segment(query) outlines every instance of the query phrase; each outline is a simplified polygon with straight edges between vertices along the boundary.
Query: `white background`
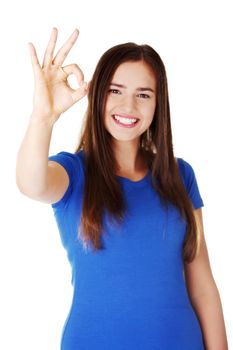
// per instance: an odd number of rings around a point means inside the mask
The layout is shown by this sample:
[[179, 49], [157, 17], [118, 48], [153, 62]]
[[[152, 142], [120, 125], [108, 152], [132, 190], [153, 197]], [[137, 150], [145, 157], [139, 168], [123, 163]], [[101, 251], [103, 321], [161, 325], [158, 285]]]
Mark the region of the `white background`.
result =
[[[15, 180], [16, 155], [24, 134], [32, 108], [33, 88], [33, 76], [27, 42], [34, 42], [41, 62], [53, 26], [58, 28], [57, 50], [77, 27], [80, 31], [80, 35], [64, 64], [78, 63], [84, 72], [86, 80], [90, 80], [98, 59], [107, 49], [116, 44], [131, 41], [141, 44], [146, 43], [152, 46], [159, 52], [166, 66], [169, 86], [174, 149], [175, 155], [183, 158], [193, 166], [204, 203], [203, 213], [205, 233], [213, 274], [220, 293], [228, 335], [229, 349], [233, 348], [232, 267], [233, 262], [232, 253], [233, 232], [232, 217], [233, 180], [232, 161], [232, 122], [233, 114], [232, 99], [233, 63], [232, 42], [233, 24], [229, 1], [181, 0], [125, 1], [50, 1], [44, 2], [22, 0], [5, 2], [0, 14], [1, 32], [1, 136], [1, 218], [0, 267], [1, 271], [0, 326], [1, 332], [0, 349], [53, 350], [59, 349], [61, 331], [70, 306], [72, 292], [70, 267], [61, 242], [51, 207], [23, 196], [16, 187]], [[87, 101], [85, 98], [68, 110], [54, 127], [50, 151], [51, 155], [63, 150], [73, 152], [77, 142], [77, 138]]]

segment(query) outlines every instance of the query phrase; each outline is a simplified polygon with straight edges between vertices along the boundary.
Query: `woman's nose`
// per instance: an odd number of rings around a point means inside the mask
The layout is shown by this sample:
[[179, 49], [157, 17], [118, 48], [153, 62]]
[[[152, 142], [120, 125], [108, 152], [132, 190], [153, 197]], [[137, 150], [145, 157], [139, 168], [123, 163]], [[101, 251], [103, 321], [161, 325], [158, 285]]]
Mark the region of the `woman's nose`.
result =
[[130, 95], [127, 95], [123, 97], [123, 101], [122, 102], [124, 109], [128, 110], [126, 111], [130, 111], [132, 112], [134, 110], [136, 103], [134, 96]]

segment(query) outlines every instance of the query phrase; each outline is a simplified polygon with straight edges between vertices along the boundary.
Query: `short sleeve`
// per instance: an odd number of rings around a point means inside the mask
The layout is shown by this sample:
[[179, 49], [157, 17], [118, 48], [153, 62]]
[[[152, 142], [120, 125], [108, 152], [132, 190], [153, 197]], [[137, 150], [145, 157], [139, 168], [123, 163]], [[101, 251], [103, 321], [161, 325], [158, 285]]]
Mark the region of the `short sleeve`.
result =
[[60, 208], [60, 207], [64, 208], [67, 204], [72, 194], [74, 186], [74, 180], [78, 170], [78, 166], [77, 162], [78, 160], [76, 155], [68, 152], [63, 151], [56, 154], [48, 157], [48, 160], [54, 161], [58, 163], [64, 167], [69, 177], [69, 184], [67, 189], [63, 196], [58, 202], [51, 204], [53, 208]]
[[201, 196], [198, 185], [196, 177], [194, 170], [190, 164], [188, 162], [181, 158], [177, 158], [178, 163], [181, 175], [183, 181], [189, 196], [193, 205], [194, 209], [196, 209], [204, 206], [204, 203]]

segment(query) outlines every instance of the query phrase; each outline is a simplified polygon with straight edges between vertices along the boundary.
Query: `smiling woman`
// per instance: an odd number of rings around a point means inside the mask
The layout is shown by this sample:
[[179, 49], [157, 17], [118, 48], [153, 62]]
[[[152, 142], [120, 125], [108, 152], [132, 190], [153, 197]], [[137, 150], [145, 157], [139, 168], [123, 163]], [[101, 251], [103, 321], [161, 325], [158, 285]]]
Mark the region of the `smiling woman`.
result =
[[[35, 49], [32, 45], [30, 49], [36, 84], [33, 113], [18, 156], [17, 165], [17, 184], [22, 192], [32, 198], [51, 204], [62, 240], [72, 267], [72, 281], [74, 288], [72, 304], [63, 331], [61, 345], [62, 350], [106, 349], [165, 350], [197, 350], [212, 349], [217, 343], [220, 349], [227, 349], [226, 337], [221, 305], [211, 271], [204, 239], [204, 229], [200, 226], [201, 208], [204, 204], [200, 194], [194, 170], [184, 159], [174, 156], [166, 74], [164, 65], [159, 55], [152, 47], [129, 42], [112, 47], [100, 58], [89, 86], [84, 81], [84, 76], [77, 64], [61, 68], [62, 63], [78, 36], [75, 31], [53, 59], [57, 33], [54, 28], [45, 54], [43, 66], [39, 64]], [[78, 147], [73, 153], [63, 151], [48, 158], [49, 147], [53, 126], [63, 112], [88, 93], [88, 106]], [[66, 79], [73, 71], [77, 77], [81, 87], [76, 90], [71, 89]]]
[[[154, 115], [156, 103], [155, 89], [156, 83], [155, 74], [148, 64], [143, 61], [137, 61], [135, 62], [126, 62], [121, 64], [116, 70], [112, 78], [113, 82], [110, 83], [110, 89], [107, 97], [104, 116], [104, 123], [105, 127], [112, 136], [112, 144], [114, 149], [114, 153], [118, 156], [117, 163], [119, 167], [132, 173], [137, 171], [137, 165], [129, 159], [129, 153], [127, 157], [127, 167], [124, 161], [119, 156], [126, 154], [123, 149], [116, 150], [123, 145], [126, 147], [134, 147], [135, 149], [134, 153], [139, 148], [140, 136], [145, 132], [152, 122]], [[125, 128], [132, 129], [131, 134], [127, 131], [124, 133]], [[119, 128], [115, 126], [119, 124]], [[121, 141], [125, 141], [122, 145]], [[117, 83], [119, 80], [121, 84]]]

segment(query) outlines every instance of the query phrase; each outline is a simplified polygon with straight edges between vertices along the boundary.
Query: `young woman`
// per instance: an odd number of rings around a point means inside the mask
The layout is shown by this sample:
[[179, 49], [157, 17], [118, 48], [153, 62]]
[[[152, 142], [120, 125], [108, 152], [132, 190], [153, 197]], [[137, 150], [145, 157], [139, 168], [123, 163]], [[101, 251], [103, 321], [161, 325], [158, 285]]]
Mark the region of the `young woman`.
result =
[[[62, 240], [72, 267], [72, 280], [74, 291], [71, 309], [63, 330], [61, 350], [107, 349], [116, 350], [130, 349], [139, 350], [227, 350], [227, 342], [223, 314], [219, 294], [211, 270], [204, 235], [201, 207], [203, 203], [192, 166], [182, 158], [175, 157], [173, 153], [166, 72], [161, 58], [150, 46], [127, 43], [113, 47], [103, 54], [98, 63], [90, 83], [85, 83], [83, 73], [77, 65], [73, 64], [62, 67], [63, 62], [78, 37], [77, 29], [54, 57], [54, 52], [58, 31], [54, 27], [45, 53], [42, 67], [39, 63], [34, 45], [29, 44], [35, 80], [34, 106], [26, 133], [18, 154], [16, 176], [18, 186], [21, 192], [31, 198], [51, 204]], [[49, 157], [49, 148], [53, 127], [63, 112], [88, 94], [88, 107], [84, 121], [80, 141], [74, 153], [62, 152]], [[75, 90], [69, 86], [67, 79], [70, 74], [75, 74], [81, 86]]]

